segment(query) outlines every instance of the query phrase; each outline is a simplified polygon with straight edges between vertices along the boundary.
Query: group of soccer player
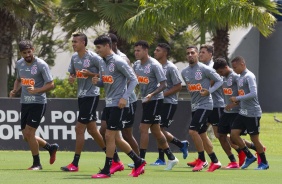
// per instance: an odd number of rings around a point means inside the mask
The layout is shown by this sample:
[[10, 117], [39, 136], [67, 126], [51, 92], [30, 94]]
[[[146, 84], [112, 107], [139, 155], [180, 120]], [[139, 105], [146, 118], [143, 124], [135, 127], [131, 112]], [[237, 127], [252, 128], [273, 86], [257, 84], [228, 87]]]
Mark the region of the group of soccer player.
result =
[[[130, 176], [137, 177], [145, 172], [145, 157], [149, 139], [149, 129], [156, 140], [159, 154], [158, 159], [150, 165], [166, 165], [165, 170], [171, 170], [179, 161], [171, 151], [168, 142], [178, 146], [185, 160], [188, 155], [188, 141], [181, 141], [166, 130], [173, 121], [173, 117], [176, 111], [178, 102], [178, 93], [181, 89], [181, 76], [184, 81], [191, 96], [192, 118], [189, 128], [189, 132], [198, 153], [198, 158], [194, 161], [186, 163], [195, 171], [199, 171], [209, 165], [205, 158], [205, 150], [212, 161], [207, 171], [212, 172], [222, 166], [213, 150], [213, 146], [206, 132], [209, 125], [213, 127], [214, 133], [231, 162], [225, 168], [231, 169], [240, 167], [244, 169], [257, 160], [259, 165], [256, 169], [263, 170], [269, 168], [265, 155], [265, 148], [259, 140], [259, 133], [261, 110], [257, 97], [257, 89], [255, 75], [247, 69], [244, 58], [238, 56], [231, 61], [233, 71], [224, 58], [217, 58], [213, 61], [213, 47], [209, 45], [202, 45], [199, 50], [194, 45], [186, 48], [186, 58], [189, 64], [180, 74], [176, 66], [168, 59], [171, 47], [165, 43], [159, 43], [154, 52], [154, 58], [149, 55], [149, 44], [142, 39], [134, 44], [134, 54], [137, 61], [132, 66], [127, 56], [117, 48], [118, 38], [113, 34], [105, 34], [97, 37], [94, 42], [96, 53], [87, 49], [88, 40], [86, 34], [76, 31], [72, 36], [72, 45], [75, 52], [72, 56], [69, 68], [69, 82], [73, 83], [77, 79], [78, 87], [77, 93], [79, 113], [75, 129], [76, 135], [76, 141], [74, 157], [72, 162], [66, 166], [62, 166], [60, 170], [74, 172], [79, 170], [79, 162], [85, 141], [84, 134], [86, 129], [106, 155], [104, 167], [96, 174], [92, 175], [92, 178], [108, 178], [116, 172], [124, 170], [124, 164], [120, 161], [117, 148], [127, 154], [132, 160], [133, 164], [128, 164], [132, 169]], [[34, 56], [34, 48], [30, 40], [24, 40], [19, 43], [19, 47], [22, 58], [16, 62], [17, 77], [13, 89], [10, 93], [10, 97], [14, 97], [21, 87], [21, 124], [24, 140], [28, 142], [33, 158], [33, 163], [29, 170], [42, 170], [39, 155], [39, 146], [50, 152], [50, 164], [54, 163], [59, 145], [49, 143], [35, 135], [46, 107], [46, 92], [54, 88], [54, 83], [47, 63]], [[135, 86], [139, 84], [143, 112], [140, 124], [140, 145], [136, 141], [132, 133], [137, 97], [135, 93]], [[101, 86], [105, 89], [105, 100], [106, 104], [101, 117], [101, 128], [97, 130], [96, 119], [96, 109], [98, 105]], [[232, 153], [231, 147], [237, 151], [239, 156], [239, 163], [237, 163], [235, 157]], [[252, 143], [245, 140], [240, 136], [249, 133]], [[250, 152], [249, 148], [257, 151], [257, 158]]]

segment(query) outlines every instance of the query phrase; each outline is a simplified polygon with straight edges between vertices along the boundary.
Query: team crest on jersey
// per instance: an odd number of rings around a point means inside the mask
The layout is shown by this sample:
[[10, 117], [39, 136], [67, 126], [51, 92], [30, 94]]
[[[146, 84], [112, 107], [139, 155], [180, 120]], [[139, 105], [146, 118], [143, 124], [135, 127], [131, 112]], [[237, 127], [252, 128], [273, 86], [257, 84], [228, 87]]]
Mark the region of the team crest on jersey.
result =
[[201, 71], [197, 71], [196, 73], [195, 71], [195, 79], [197, 80], [201, 80], [202, 78], [202, 72]]
[[37, 74], [37, 66], [35, 65], [34, 64], [31, 68], [31, 74], [33, 75]]
[[239, 80], [238, 86], [239, 84], [239, 87], [242, 87], [243, 86], [243, 82], [244, 80], [245, 79], [241, 78]]
[[109, 70], [110, 72], [114, 72], [115, 71], [115, 67], [114, 63], [111, 63], [109, 66]]
[[228, 78], [227, 82], [227, 86], [232, 86], [232, 77]]
[[85, 59], [83, 64], [83, 68], [84, 67], [86, 68], [90, 66], [90, 60], [89, 59]]
[[167, 69], [168, 68], [164, 68], [163, 70], [165, 75], [166, 75]]
[[146, 74], [150, 73], [150, 69], [151, 65], [146, 65], [144, 68], [144, 73]]

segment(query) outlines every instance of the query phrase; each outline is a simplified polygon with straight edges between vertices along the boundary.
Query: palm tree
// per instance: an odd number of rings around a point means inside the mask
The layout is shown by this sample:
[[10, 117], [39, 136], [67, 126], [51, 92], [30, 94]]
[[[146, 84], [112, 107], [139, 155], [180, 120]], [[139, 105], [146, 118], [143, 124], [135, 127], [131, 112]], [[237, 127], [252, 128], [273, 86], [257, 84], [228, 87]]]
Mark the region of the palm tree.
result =
[[52, 0], [45, 1], [39, 0], [24, 0], [18, 1], [2, 0], [0, 3], [0, 15], [1, 19], [0, 24], [1, 29], [0, 30], [0, 41], [1, 39], [0, 46], [0, 87], [1, 85], [0, 96], [3, 97], [7, 97], [7, 79], [8, 81], [7, 72], [7, 66], [13, 55], [12, 50], [12, 45], [13, 41], [15, 41], [21, 27], [26, 27], [32, 20], [34, 14], [40, 12], [44, 12], [46, 16], [51, 14], [50, 8], [50, 4], [54, 1]]
[[128, 32], [131, 29], [136, 29], [141, 26], [148, 30], [153, 30], [161, 31], [159, 27], [154, 25], [160, 24], [170, 30], [174, 29], [176, 25], [188, 25], [200, 31], [201, 44], [206, 43], [205, 36], [207, 32], [212, 32], [215, 50], [215, 57], [221, 56], [228, 59], [228, 51], [229, 39], [228, 31], [237, 27], [247, 26], [252, 25], [257, 28], [264, 36], [268, 36], [273, 30], [272, 28], [276, 21], [276, 20], [272, 13], [279, 14], [276, 3], [270, 0], [201, 0], [197, 1], [191, 0], [139, 0], [141, 9], [138, 14], [132, 17], [126, 22], [125, 27]]

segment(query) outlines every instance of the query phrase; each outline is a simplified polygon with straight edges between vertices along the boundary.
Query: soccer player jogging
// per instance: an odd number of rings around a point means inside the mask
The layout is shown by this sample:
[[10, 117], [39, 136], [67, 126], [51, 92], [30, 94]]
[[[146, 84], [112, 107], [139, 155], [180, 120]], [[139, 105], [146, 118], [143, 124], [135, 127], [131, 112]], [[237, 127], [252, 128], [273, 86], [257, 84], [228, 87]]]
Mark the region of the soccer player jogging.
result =
[[138, 78], [139, 85], [141, 93], [143, 113], [141, 122], [139, 127], [141, 135], [140, 140], [140, 157], [145, 159], [146, 150], [148, 146], [149, 138], [149, 128], [156, 139], [158, 143], [159, 148], [161, 148], [167, 156], [168, 162], [167, 166], [164, 170], [170, 170], [178, 163], [178, 159], [175, 157], [171, 151], [164, 135], [160, 128], [161, 116], [161, 109], [163, 104], [163, 100], [164, 96], [162, 91], [166, 88], [166, 78], [161, 65], [157, 60], [148, 55], [149, 44], [145, 41], [142, 40], [135, 43], [134, 50], [135, 56], [137, 60], [134, 64], [133, 68]]
[[[154, 56], [160, 63], [166, 76], [167, 80], [166, 79], [167, 86], [163, 93], [164, 93], [164, 97], [161, 115], [161, 119], [160, 126], [162, 131], [166, 138], [168, 143], [174, 144], [180, 148], [180, 150], [183, 154], [183, 158], [186, 159], [188, 155], [188, 141], [181, 141], [169, 132], [164, 129], [169, 128], [173, 122], [173, 117], [176, 111], [178, 102], [178, 92], [182, 89], [180, 75], [178, 70], [176, 66], [170, 61], [168, 61], [168, 57], [171, 49], [169, 45], [165, 43], [159, 43], [156, 48], [154, 52]], [[159, 155], [158, 159], [150, 165], [166, 165], [164, 155], [164, 151], [158, 144], [158, 149]]]
[[45, 113], [47, 100], [46, 97], [46, 92], [47, 92], [54, 88], [53, 78], [52, 77], [47, 63], [41, 59], [34, 56], [34, 48], [32, 42], [29, 40], [24, 40], [19, 42], [19, 48], [22, 58], [16, 62], [16, 67], [17, 77], [14, 83], [14, 86], [10, 93], [10, 97], [15, 97], [15, 95], [20, 88], [22, 88], [20, 101], [21, 105], [21, 128], [23, 135], [24, 140], [28, 142], [33, 158], [33, 163], [29, 170], [41, 170], [42, 168], [40, 161], [39, 152], [39, 147], [42, 147], [48, 151], [50, 155], [50, 164], [54, 163], [56, 159], [56, 153], [59, 147], [58, 144], [50, 144], [41, 138], [35, 135], [35, 133], [40, 124], [41, 119]]
[[76, 138], [75, 153], [73, 160], [70, 164], [61, 168], [62, 171], [68, 171], [75, 172], [79, 170], [78, 164], [85, 141], [84, 133], [86, 129], [100, 147], [105, 151], [106, 147], [102, 137], [100, 133], [97, 128], [96, 123], [97, 118], [96, 114], [96, 110], [99, 101], [100, 89], [92, 84], [92, 77], [99, 72], [99, 65], [101, 61], [101, 57], [95, 53], [86, 49], [87, 43], [87, 36], [80, 32], [73, 32], [72, 45], [75, 52], [72, 56], [68, 71], [70, 72], [69, 78], [69, 82], [72, 84], [77, 78], [78, 87], [77, 94], [78, 100], [79, 114], [75, 129], [76, 134]]
[[238, 96], [234, 96], [230, 97], [230, 101], [234, 103], [240, 103], [240, 109], [239, 114], [234, 121], [231, 132], [231, 139], [238, 145], [241, 150], [243, 150], [247, 157], [244, 164], [242, 165], [241, 169], [245, 169], [251, 164], [256, 161], [257, 158], [251, 153], [243, 141], [240, 137], [241, 131], [246, 129], [248, 134], [250, 135], [251, 140], [254, 144], [256, 148], [258, 154], [258, 158], [260, 158], [260, 162], [258, 164], [257, 170], [265, 170], [269, 168], [268, 163], [266, 159], [264, 148], [259, 138], [260, 122], [261, 115], [262, 113], [260, 105], [258, 101], [257, 92], [256, 76], [252, 72], [247, 69], [245, 61], [243, 57], [238, 56], [231, 61], [233, 70], [238, 74], [241, 74], [237, 82], [238, 88]]
[[113, 156], [116, 148], [116, 145], [130, 157], [134, 162], [135, 167], [130, 175], [137, 178], [140, 174], [144, 173], [144, 168], [146, 163], [144, 159], [142, 159], [135, 153], [127, 142], [120, 135], [120, 130], [122, 130], [124, 126], [123, 122], [125, 114], [127, 116], [128, 106], [128, 99], [138, 82], [136, 76], [131, 68], [126, 61], [112, 51], [112, 42], [110, 37], [106, 35], [102, 35], [95, 39], [94, 43], [96, 47], [97, 52], [103, 59], [100, 65], [100, 81], [98, 76], [92, 78], [92, 82], [96, 85], [101, 87], [103, 86], [105, 90], [105, 96], [106, 106], [104, 111], [105, 115], [105, 119], [107, 123], [107, 127], [105, 135], [106, 145], [106, 158], [104, 168], [97, 174], [92, 175], [92, 178], [107, 178], [111, 177], [110, 168], [112, 165]]
[[[128, 113], [125, 117], [124, 124], [124, 128], [121, 130], [123, 138], [127, 141], [134, 151], [135, 153], [139, 155], [139, 147], [137, 142], [133, 135], [133, 131], [134, 117], [135, 115], [137, 98], [135, 93], [133, 89], [132, 93], [129, 97], [129, 108]], [[111, 38], [112, 44], [112, 49], [114, 53], [120, 56], [131, 66], [130, 61], [127, 56], [118, 49], [117, 46], [118, 39], [116, 35], [112, 33], [109, 33], [109, 37]], [[124, 170], [124, 166], [122, 162], [120, 160], [116, 149], [113, 158], [112, 166], [110, 170], [112, 175], [115, 171], [120, 171]], [[105, 114], [103, 111], [102, 115], [101, 122], [100, 134], [104, 137], [107, 125], [106, 124], [105, 118]], [[132, 168], [134, 167], [134, 163], [129, 165], [133, 165]]]
[[[204, 153], [204, 148], [202, 136], [201, 134], [206, 134], [207, 126], [207, 119], [212, 112], [213, 106], [213, 102], [211, 94], [222, 86], [222, 78], [216, 73], [214, 69], [198, 61], [198, 55], [199, 55], [197, 47], [193, 46], [189, 46], [186, 50], [186, 56], [189, 63], [189, 66], [184, 69], [181, 73], [184, 80], [187, 86], [188, 91], [190, 92], [191, 98], [192, 120], [189, 127], [189, 133], [193, 140], [195, 145], [198, 152], [198, 159], [193, 171], [198, 171], [202, 170], [207, 163]], [[208, 155], [212, 162], [208, 170], [206, 171], [212, 172], [217, 169], [221, 168], [221, 164], [218, 160], [214, 152], [213, 152]], [[214, 81], [214, 84], [211, 88], [210, 85], [211, 81]]]

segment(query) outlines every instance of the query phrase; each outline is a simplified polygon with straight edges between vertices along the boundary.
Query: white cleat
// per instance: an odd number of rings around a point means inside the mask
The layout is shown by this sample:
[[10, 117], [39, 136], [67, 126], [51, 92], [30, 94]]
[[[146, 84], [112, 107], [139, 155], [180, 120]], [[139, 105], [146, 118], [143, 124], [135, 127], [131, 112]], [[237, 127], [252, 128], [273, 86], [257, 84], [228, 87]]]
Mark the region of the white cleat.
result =
[[175, 159], [173, 160], [168, 160], [167, 163], [167, 167], [163, 170], [172, 170], [173, 167], [178, 164], [179, 160], [175, 157]]

